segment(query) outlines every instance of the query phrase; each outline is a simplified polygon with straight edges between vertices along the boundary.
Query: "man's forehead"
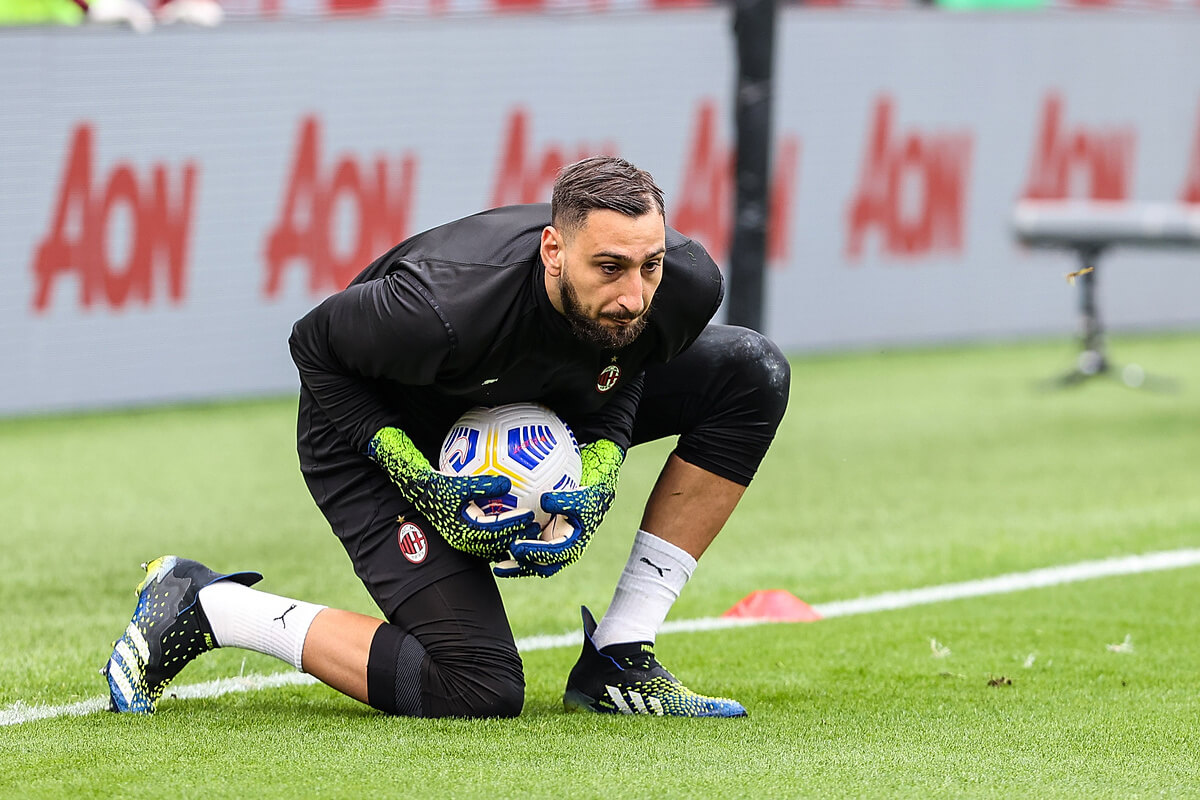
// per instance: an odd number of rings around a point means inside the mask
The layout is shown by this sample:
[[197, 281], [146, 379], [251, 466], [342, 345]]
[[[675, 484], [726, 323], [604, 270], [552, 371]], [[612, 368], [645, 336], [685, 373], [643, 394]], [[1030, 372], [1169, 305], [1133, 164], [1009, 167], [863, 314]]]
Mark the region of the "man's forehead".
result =
[[641, 215], [635, 216], [612, 209], [604, 208], [596, 208], [588, 211], [584, 217], [580, 227], [591, 227], [595, 225], [627, 223], [632, 224], [652, 221], [656, 221], [665, 227], [664, 217], [656, 209], [652, 209]]
[[662, 250], [665, 246], [665, 222], [660, 214], [654, 211], [636, 218], [606, 209], [592, 210], [583, 224], [576, 233], [589, 250], [611, 250], [625, 252]]

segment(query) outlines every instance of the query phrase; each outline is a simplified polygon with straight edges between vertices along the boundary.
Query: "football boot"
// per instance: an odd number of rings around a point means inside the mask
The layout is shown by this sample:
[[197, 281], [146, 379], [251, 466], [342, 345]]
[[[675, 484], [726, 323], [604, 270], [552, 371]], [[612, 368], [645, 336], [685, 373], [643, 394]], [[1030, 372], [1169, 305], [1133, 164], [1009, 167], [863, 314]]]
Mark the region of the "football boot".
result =
[[136, 590], [138, 601], [131, 620], [101, 671], [108, 680], [111, 712], [152, 714], [165, 688], [184, 666], [199, 655], [217, 647], [208, 621], [196, 599], [200, 589], [218, 581], [229, 580], [249, 586], [263, 579], [258, 572], [218, 573], [195, 561], [172, 556], [163, 556], [143, 566], [147, 574]]
[[601, 713], [694, 717], [747, 717], [746, 709], [735, 700], [700, 695], [685, 686], [656, 660], [651, 642], [614, 644], [598, 650], [592, 639], [597, 624], [589, 610], [582, 606], [584, 637], [581, 656], [569, 675], [563, 705], [570, 711], [589, 711]]

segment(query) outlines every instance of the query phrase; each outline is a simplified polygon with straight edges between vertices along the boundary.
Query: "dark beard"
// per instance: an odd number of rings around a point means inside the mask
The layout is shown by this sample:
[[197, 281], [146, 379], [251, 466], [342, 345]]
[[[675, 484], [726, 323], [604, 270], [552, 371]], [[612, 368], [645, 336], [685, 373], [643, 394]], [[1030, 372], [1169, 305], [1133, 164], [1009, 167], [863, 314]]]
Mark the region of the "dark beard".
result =
[[607, 350], [614, 350], [623, 348], [635, 341], [645, 328], [650, 309], [648, 307], [634, 322], [619, 328], [609, 328], [597, 320], [590, 319], [584, 314], [573, 286], [563, 273], [560, 279], [560, 296], [564, 315], [575, 336], [588, 343]]

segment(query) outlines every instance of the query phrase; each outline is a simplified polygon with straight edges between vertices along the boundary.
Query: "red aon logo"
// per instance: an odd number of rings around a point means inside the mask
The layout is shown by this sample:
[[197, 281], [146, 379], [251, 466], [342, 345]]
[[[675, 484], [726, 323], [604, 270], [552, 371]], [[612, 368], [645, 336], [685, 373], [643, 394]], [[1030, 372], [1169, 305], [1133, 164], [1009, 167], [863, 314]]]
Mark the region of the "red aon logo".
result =
[[881, 236], [882, 252], [890, 256], [912, 257], [941, 252], [956, 254], [963, 250], [967, 182], [973, 140], [969, 133], [908, 133], [900, 136], [893, 128], [893, 100], [885, 94], [876, 101], [860, 182], [847, 214], [849, 233], [847, 256], [852, 260], [859, 258], [868, 232], [876, 228]]
[[[169, 298], [176, 303], [185, 299], [188, 249], [198, 168], [188, 160], [173, 180], [166, 165], [157, 162], [140, 179], [133, 165], [125, 161], [116, 162], [103, 185], [93, 183], [93, 130], [88, 123], [77, 125], [72, 138], [49, 232], [39, 244], [32, 265], [35, 282], [33, 308], [40, 313], [49, 307], [58, 280], [72, 275], [78, 280], [80, 305], [87, 308], [99, 300], [114, 309], [123, 309], [132, 298], [148, 306], [158, 283], [165, 283]], [[125, 227], [128, 254], [121, 265], [110, 258], [112, 231], [121, 232], [113, 217], [123, 207], [128, 221]]]
[[[370, 163], [351, 154], [342, 155], [331, 167], [322, 167], [321, 124], [314, 115], [302, 119], [291, 170], [278, 219], [265, 242], [266, 272], [264, 294], [272, 298], [282, 291], [285, 272], [290, 265], [306, 267], [308, 291], [317, 294], [341, 290], [379, 254], [407, 237], [416, 181], [417, 159], [408, 153], [394, 162], [381, 154]], [[335, 235], [339, 208], [353, 209], [357, 224], [349, 224], [349, 236], [342, 237], [347, 247], [339, 246]]]

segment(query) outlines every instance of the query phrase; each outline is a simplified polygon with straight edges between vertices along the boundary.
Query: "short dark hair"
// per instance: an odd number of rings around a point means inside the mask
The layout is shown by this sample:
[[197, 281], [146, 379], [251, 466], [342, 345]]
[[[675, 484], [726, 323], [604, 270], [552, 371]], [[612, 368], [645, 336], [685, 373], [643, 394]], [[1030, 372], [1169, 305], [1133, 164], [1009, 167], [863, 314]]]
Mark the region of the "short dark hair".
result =
[[559, 173], [554, 184], [551, 203], [552, 223], [561, 230], [575, 230], [582, 226], [591, 211], [601, 209], [612, 210], [631, 217], [640, 217], [655, 210], [666, 219], [663, 193], [650, 174], [622, 158], [611, 156], [593, 156], [564, 167]]

